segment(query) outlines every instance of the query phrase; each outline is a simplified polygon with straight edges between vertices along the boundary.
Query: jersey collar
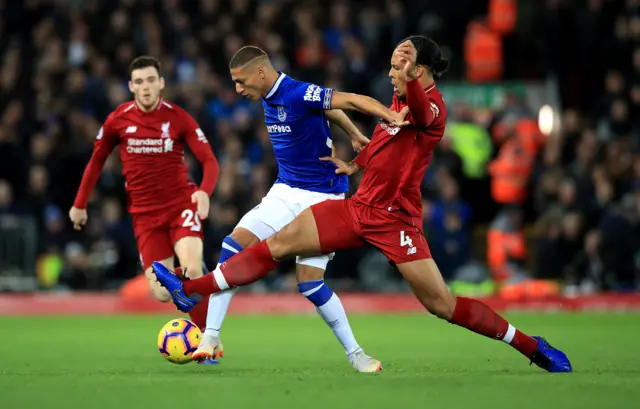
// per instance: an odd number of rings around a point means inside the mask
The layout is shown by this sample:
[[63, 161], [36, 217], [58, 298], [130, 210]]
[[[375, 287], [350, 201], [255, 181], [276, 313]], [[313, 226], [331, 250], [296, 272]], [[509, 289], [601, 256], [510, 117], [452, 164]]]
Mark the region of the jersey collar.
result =
[[434, 81], [432, 84], [425, 88], [424, 89], [425, 94], [433, 90], [436, 86], [436, 82]]
[[267, 99], [273, 96], [277, 91], [281, 83], [287, 75], [281, 72], [278, 78], [264, 99]]
[[[133, 102], [133, 107], [135, 107], [135, 109], [141, 113], [146, 114], [152, 112], [154, 112], [153, 111], [147, 112], [146, 112], [141, 109], [140, 108], [135, 100], [135, 98]], [[164, 99], [161, 97], [159, 97], [158, 103], [154, 111], [160, 110], [164, 104]]]

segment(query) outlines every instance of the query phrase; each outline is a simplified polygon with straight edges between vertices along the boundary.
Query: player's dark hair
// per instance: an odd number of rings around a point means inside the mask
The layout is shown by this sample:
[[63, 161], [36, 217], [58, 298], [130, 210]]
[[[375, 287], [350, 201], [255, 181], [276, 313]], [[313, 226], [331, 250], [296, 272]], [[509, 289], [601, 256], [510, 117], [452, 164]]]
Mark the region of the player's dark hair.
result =
[[134, 70], [141, 69], [149, 67], [152, 67], [156, 69], [160, 78], [161, 76], [161, 65], [158, 59], [155, 58], [155, 57], [143, 55], [138, 57], [133, 60], [129, 66], [128, 70], [130, 77]]
[[412, 42], [417, 52], [417, 64], [425, 66], [429, 68], [434, 78], [438, 79], [446, 72], [449, 66], [449, 62], [447, 59], [443, 58], [441, 50], [437, 43], [431, 39], [427, 37], [419, 35], [414, 35], [401, 40], [398, 45], [408, 40]]
[[241, 67], [253, 60], [260, 57], [268, 57], [267, 53], [263, 50], [258, 47], [252, 46], [244, 46], [237, 51], [231, 59], [229, 64], [229, 68], [236, 68]]

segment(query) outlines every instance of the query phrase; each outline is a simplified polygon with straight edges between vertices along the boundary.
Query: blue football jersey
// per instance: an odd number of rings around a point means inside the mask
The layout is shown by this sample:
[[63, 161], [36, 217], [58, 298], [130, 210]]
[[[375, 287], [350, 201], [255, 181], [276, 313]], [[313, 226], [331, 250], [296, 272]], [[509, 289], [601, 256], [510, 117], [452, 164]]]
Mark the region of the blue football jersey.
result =
[[279, 169], [277, 182], [296, 188], [325, 193], [343, 193], [348, 191], [348, 176], [335, 174], [336, 166], [329, 162], [319, 161], [320, 157], [331, 156], [332, 140], [328, 120], [325, 114], [325, 109], [330, 109], [333, 89], [295, 80], [282, 73], [271, 90], [262, 100], [267, 129], [271, 139]]

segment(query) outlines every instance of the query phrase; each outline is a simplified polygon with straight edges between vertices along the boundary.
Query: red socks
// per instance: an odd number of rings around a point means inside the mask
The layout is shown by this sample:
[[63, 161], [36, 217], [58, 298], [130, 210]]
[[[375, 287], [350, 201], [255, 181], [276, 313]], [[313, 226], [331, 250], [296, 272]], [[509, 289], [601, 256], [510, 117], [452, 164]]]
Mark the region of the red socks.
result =
[[198, 279], [188, 280], [184, 281], [184, 290], [186, 295], [198, 294], [203, 297], [234, 287], [246, 285], [254, 282], [264, 277], [280, 263], [272, 258], [272, 255], [265, 240], [258, 244], [242, 251], [222, 264], [219, 269]]
[[[203, 276], [199, 278], [195, 279], [185, 280], [183, 283], [183, 288], [186, 295], [190, 296], [194, 294], [200, 294], [203, 298], [220, 290], [215, 288], [215, 282], [212, 273], [208, 273]], [[205, 302], [204, 299], [200, 304]]]
[[[190, 320], [199, 328], [204, 331], [206, 327], [206, 322], [208, 310], [208, 302], [200, 302], [189, 312]], [[182, 267], [178, 266], [175, 270], [175, 274], [179, 276], [184, 276], [184, 272]]]
[[208, 308], [208, 300], [204, 300], [197, 304], [189, 313], [190, 318], [193, 323], [199, 328], [204, 331], [206, 327], [206, 323]]
[[266, 241], [263, 241], [258, 244], [242, 251], [221, 265], [220, 269], [229, 287], [235, 287], [250, 284], [266, 276], [267, 274], [278, 266], [279, 262], [273, 259], [269, 248]]
[[454, 312], [450, 322], [474, 332], [494, 339], [501, 340], [509, 344], [524, 355], [530, 357], [537, 349], [537, 341], [523, 333], [511, 325], [502, 317], [485, 304], [480, 301], [464, 297], [458, 297]]

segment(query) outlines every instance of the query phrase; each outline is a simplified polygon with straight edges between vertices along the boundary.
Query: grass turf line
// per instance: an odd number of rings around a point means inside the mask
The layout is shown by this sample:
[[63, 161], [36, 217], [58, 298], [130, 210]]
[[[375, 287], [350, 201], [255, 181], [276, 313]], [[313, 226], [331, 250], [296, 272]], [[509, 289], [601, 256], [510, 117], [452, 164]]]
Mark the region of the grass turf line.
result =
[[317, 316], [229, 316], [222, 332], [226, 353], [223, 363], [215, 366], [175, 365], [165, 362], [156, 349], [156, 336], [161, 326], [172, 317], [157, 316], [0, 318], [2, 337], [0, 364], [0, 407], [28, 409], [81, 407], [91, 409], [204, 407], [217, 409], [299, 407], [306, 409], [435, 407], [472, 409], [501, 407], [582, 409], [595, 408], [635, 408], [640, 400], [640, 357], [636, 354], [640, 331], [640, 314], [509, 315], [512, 324], [533, 335], [542, 335], [569, 354], [576, 370], [574, 374], [548, 374], [534, 366], [528, 366], [528, 361], [503, 343], [485, 339], [426, 315], [353, 315], [350, 320], [359, 341], [366, 351], [383, 362], [384, 371], [378, 375], [353, 373], [337, 341]]

